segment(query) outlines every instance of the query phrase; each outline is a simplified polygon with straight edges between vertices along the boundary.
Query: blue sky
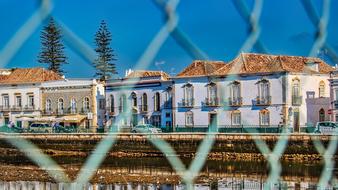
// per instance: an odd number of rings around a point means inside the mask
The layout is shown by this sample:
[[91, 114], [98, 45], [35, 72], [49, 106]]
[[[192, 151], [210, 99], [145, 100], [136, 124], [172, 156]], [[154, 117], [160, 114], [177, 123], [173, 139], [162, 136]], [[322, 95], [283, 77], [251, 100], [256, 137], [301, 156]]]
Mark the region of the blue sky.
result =
[[[133, 68], [147, 46], [163, 24], [163, 14], [151, 0], [102, 0], [98, 1], [80, 0], [56, 0], [54, 4], [52, 16], [61, 21], [94, 49], [94, 35], [102, 19], [106, 21], [113, 36], [112, 47], [117, 55], [118, 60], [116, 64], [118, 69], [119, 76], [123, 76], [126, 69]], [[181, 0], [177, 9], [180, 29], [185, 32], [194, 43], [208, 55], [211, 60], [219, 60], [228, 61], [234, 58], [247, 37], [247, 26], [230, 0]], [[268, 0], [264, 1], [262, 16], [260, 22], [262, 31], [260, 39], [271, 54], [308, 55], [313, 43], [313, 38], [315, 30], [305, 12], [300, 0], [285, 0], [281, 1]], [[0, 50], [4, 47], [7, 42], [19, 28], [34, 12], [38, 6], [38, 0], [0, 0], [0, 19], [1, 23], [0, 36]], [[162, 47], [148, 69], [160, 69], [172, 74], [177, 74], [193, 60], [175, 41], [172, 37], [169, 37]], [[46, 66], [37, 62], [37, 56], [40, 50], [40, 41], [39, 36], [44, 22], [24, 44], [5, 68], [22, 67]], [[66, 52], [69, 64], [64, 67], [67, 77], [92, 77], [94, 73], [91, 63], [84, 59], [66, 44]], [[331, 1], [331, 11], [328, 29], [328, 42], [338, 51], [338, 1]], [[319, 15], [321, 8], [321, 0], [312, 0]], [[253, 0], [244, 0], [251, 8]], [[162, 64], [154, 64], [157, 62]]]

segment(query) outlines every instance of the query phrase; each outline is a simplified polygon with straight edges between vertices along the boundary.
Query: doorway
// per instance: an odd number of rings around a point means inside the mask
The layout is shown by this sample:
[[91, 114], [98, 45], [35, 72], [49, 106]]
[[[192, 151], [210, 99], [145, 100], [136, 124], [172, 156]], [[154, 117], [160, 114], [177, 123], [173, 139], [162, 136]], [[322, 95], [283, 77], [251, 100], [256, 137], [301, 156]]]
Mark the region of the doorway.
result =
[[209, 113], [209, 127], [213, 127], [217, 128], [218, 123], [217, 118], [217, 113]]
[[294, 127], [294, 132], [299, 132], [300, 128], [299, 123], [299, 110], [295, 110], [294, 112], [294, 116], [293, 121], [294, 119], [294, 124], [293, 129]]

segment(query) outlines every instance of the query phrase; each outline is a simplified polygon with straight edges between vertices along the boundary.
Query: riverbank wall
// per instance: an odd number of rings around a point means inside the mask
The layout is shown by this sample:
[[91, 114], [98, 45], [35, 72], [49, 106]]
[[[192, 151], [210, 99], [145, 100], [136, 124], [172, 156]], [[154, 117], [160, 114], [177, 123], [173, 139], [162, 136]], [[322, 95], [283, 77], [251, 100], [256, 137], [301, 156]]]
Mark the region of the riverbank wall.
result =
[[[165, 141], [175, 150], [175, 154], [180, 157], [194, 157], [198, 156], [197, 150], [203, 140], [210, 141], [214, 138], [214, 142], [208, 156], [209, 159], [231, 160], [251, 160], [258, 161], [266, 159], [257, 146], [263, 146], [258, 143], [265, 142], [272, 152], [278, 141], [287, 139], [287, 144], [285, 149], [281, 158], [283, 160], [300, 162], [307, 161], [319, 161], [323, 159], [314, 145], [314, 140], [320, 141], [326, 148], [334, 137], [330, 135], [288, 134], [233, 134], [216, 134], [209, 136], [204, 133], [185, 133], [155, 134], [149, 135], [124, 133], [116, 134], [79, 133], [73, 134], [18, 134], [4, 133], [0, 135], [0, 154], [5, 155], [23, 155], [22, 151], [11, 142], [20, 139], [28, 140], [24, 143], [30, 142], [47, 154], [54, 156], [72, 155], [77, 156], [86, 156], [91, 155], [100, 142], [108, 142], [103, 140], [107, 138], [115, 140], [108, 152], [95, 152], [104, 155], [115, 157], [147, 157], [174, 156], [172, 155], [167, 155], [157, 148], [153, 143], [157, 138]], [[332, 158], [336, 160], [338, 159], [337, 151], [332, 154]]]

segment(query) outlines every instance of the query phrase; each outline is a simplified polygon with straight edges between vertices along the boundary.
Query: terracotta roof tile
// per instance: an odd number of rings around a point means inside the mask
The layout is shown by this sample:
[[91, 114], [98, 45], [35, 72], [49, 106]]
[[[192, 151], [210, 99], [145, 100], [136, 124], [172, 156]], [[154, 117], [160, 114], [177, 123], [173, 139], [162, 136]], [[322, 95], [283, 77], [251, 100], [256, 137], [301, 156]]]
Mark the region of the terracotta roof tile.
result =
[[[211, 74], [215, 75], [236, 74], [256, 73], [275, 72], [281, 72], [285, 71], [287, 72], [310, 73], [328, 73], [334, 70], [333, 68], [320, 59], [311, 57], [292, 56], [276, 55], [259, 54], [249, 53], [242, 53], [237, 57], [224, 66], [220, 69]], [[318, 63], [318, 71], [306, 66], [311, 63]]]
[[162, 78], [167, 79], [171, 77], [166, 73], [162, 71], [158, 71], [142, 70], [135, 70], [137, 71], [133, 71], [129, 74], [128, 74], [126, 78], [134, 78], [151, 77], [164, 77]]
[[46, 82], [44, 81], [58, 80], [62, 79], [62, 77], [56, 73], [52, 71], [44, 69], [45, 68], [17, 68], [12, 70], [11, 74], [10, 74], [6, 76], [0, 77], [0, 84], [16, 84], [31, 83]]
[[225, 63], [222, 61], [211, 61], [195, 60], [194, 62], [187, 67], [181, 72], [176, 76], [180, 77], [197, 76], [201, 76], [210, 75], [224, 66], [225, 66]]

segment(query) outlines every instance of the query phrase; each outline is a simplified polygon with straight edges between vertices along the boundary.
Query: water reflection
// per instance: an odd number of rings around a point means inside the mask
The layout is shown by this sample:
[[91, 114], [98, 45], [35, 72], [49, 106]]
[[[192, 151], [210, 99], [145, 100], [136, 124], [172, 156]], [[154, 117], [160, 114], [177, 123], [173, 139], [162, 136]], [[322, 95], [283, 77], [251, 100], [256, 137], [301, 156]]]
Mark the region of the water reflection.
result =
[[[84, 185], [80, 188], [77, 187], [72, 189], [97, 190], [130, 190], [135, 189], [142, 190], [155, 189], [174, 190], [185, 189], [180, 179], [165, 158], [113, 158], [107, 157], [91, 180], [89, 184]], [[267, 186], [266, 181], [269, 174], [269, 168], [267, 163], [263, 162], [240, 162], [207, 160], [196, 182], [195, 187], [196, 190], [210, 189], [214, 190], [247, 189], [253, 190], [262, 189]], [[77, 184], [57, 183], [51, 182], [51, 178], [44, 171], [25, 158], [21, 157], [10, 158], [0, 156], [0, 190], [65, 190], [75, 186]], [[316, 183], [318, 183], [323, 167], [323, 163], [282, 163], [282, 173], [278, 184], [269, 185], [269, 189], [316, 189]], [[54, 159], [63, 167], [70, 178], [75, 179], [78, 173], [86, 159], [77, 157], [55, 157]], [[182, 159], [186, 166], [190, 165], [191, 159]], [[338, 187], [327, 186], [327, 189], [338, 189]], [[333, 176], [337, 176], [337, 172], [335, 169]]]
[[[46, 182], [28, 181], [19, 181], [15, 182], [0, 182], [0, 189], [3, 190], [65, 190], [72, 189], [95, 190], [155, 190], [159, 189], [164, 190], [181, 190], [186, 189], [185, 185], [181, 184], [141, 184], [137, 183], [117, 184], [87, 184], [80, 186], [74, 186], [77, 184], [57, 183]], [[196, 190], [235, 190], [255, 190], [264, 189], [267, 184], [258, 180], [253, 180], [234, 178], [228, 178], [220, 180], [214, 181], [211, 183], [207, 183], [203, 184], [201, 183], [193, 185]], [[300, 182], [284, 181], [269, 187], [269, 189], [275, 190], [286, 189], [317, 189], [316, 183], [306, 182]], [[329, 190], [333, 190], [337, 188], [330, 185], [325, 189]]]

